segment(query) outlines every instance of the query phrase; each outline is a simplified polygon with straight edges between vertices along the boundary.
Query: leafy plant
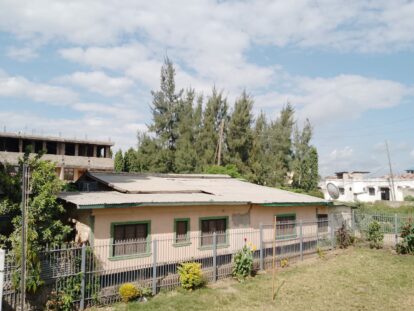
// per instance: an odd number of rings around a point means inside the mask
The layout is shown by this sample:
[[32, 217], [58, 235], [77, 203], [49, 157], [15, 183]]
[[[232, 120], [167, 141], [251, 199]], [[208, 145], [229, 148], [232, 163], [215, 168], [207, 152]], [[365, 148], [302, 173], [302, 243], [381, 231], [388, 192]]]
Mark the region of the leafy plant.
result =
[[324, 259], [326, 254], [325, 253], [323, 249], [319, 247], [317, 247], [317, 251], [316, 249], [319, 258], [322, 259]]
[[123, 302], [127, 303], [141, 296], [142, 293], [140, 289], [135, 286], [134, 284], [130, 283], [126, 283], [122, 285], [121, 285], [119, 289], [119, 294]]
[[285, 258], [281, 260], [280, 263], [281, 268], [285, 268], [289, 266], [289, 262], [288, 258]]
[[254, 247], [250, 244], [245, 244], [242, 249], [237, 252], [234, 257], [234, 259], [233, 276], [239, 280], [240, 282], [244, 280], [249, 276], [252, 274], [253, 268], [253, 255]]
[[179, 278], [181, 285], [184, 289], [191, 290], [193, 290], [202, 286], [204, 282], [200, 263], [193, 262], [190, 262], [186, 263], [182, 263], [178, 268]]
[[409, 222], [402, 226], [401, 238], [402, 236], [403, 240], [403, 241], [397, 244], [396, 251], [400, 254], [414, 254], [414, 225], [410, 222]]
[[337, 230], [336, 235], [337, 242], [339, 246], [339, 247], [344, 249], [348, 247], [353, 244], [354, 240], [353, 236], [351, 235], [349, 230], [348, 230], [346, 225], [344, 222], [341, 227]]
[[367, 239], [369, 243], [370, 248], [374, 248], [378, 249], [382, 247], [384, 236], [383, 232], [381, 230], [381, 225], [376, 221], [372, 221], [368, 227], [367, 234]]
[[404, 201], [414, 201], [414, 196], [410, 195], [408, 195], [404, 197]]

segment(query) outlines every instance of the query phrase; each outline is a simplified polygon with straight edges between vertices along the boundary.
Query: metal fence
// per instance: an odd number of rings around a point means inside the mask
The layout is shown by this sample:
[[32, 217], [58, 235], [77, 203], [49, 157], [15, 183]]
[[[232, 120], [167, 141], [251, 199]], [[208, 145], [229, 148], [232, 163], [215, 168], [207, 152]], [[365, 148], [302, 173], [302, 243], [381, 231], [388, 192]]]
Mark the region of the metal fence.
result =
[[[74, 299], [72, 303], [74, 309], [83, 309], [89, 306], [110, 304], [121, 300], [118, 293], [120, 285], [129, 282], [150, 289], [154, 295], [163, 290], [170, 290], [180, 285], [177, 268], [184, 262], [197, 262], [201, 264], [205, 280], [211, 282], [232, 276], [234, 255], [246, 245], [253, 249], [254, 261], [254, 270], [263, 270], [272, 268], [273, 255], [276, 259], [276, 265], [280, 266], [282, 261], [289, 264], [305, 259], [317, 252], [330, 250], [336, 246], [336, 231], [343, 225], [357, 236], [363, 237], [368, 225], [374, 220], [380, 222], [388, 244], [389, 236], [395, 235], [393, 242], [397, 243], [401, 225], [410, 219], [401, 216], [391, 217], [376, 214], [372, 215], [355, 213], [349, 214], [330, 214], [329, 219], [285, 221], [276, 225], [276, 234], [273, 224], [264, 224], [257, 228], [232, 229], [225, 232], [206, 234], [195, 232], [186, 237], [154, 237], [143, 240], [131, 240], [100, 244], [96, 241], [95, 245], [70, 246], [45, 250], [40, 254], [41, 262], [41, 277], [45, 284], [38, 295], [27, 297], [27, 309], [43, 304], [54, 293], [65, 293], [69, 291]], [[4, 310], [17, 310], [20, 303], [20, 292], [13, 287], [13, 274], [20, 272], [10, 251], [6, 256], [5, 278], [3, 304]]]

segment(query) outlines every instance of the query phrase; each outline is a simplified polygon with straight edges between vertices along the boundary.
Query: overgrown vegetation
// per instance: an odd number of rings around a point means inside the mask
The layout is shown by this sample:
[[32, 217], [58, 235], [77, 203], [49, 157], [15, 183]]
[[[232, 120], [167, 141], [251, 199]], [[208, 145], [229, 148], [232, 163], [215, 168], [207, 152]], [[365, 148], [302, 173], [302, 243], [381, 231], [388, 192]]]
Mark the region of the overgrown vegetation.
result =
[[398, 207], [391, 207], [384, 203], [379, 202], [373, 203], [368, 203], [358, 202], [354, 204], [356, 209], [362, 213], [373, 214], [373, 213], [388, 214], [388, 215], [401, 214], [414, 215], [414, 206], [403, 206], [405, 205]]
[[381, 230], [381, 225], [376, 221], [374, 221], [369, 224], [367, 231], [367, 240], [369, 243], [370, 248], [374, 248], [378, 249], [382, 248], [383, 244], [384, 234]]
[[401, 234], [401, 238], [403, 238], [402, 242], [398, 243], [396, 249], [399, 254], [414, 254], [414, 225], [412, 222], [408, 222], [402, 226]]
[[179, 278], [180, 283], [183, 288], [190, 291], [201, 287], [204, 285], [204, 280], [200, 263], [192, 262], [188, 262], [190, 263], [185, 263], [181, 264], [178, 268]]
[[234, 265], [233, 270], [232, 272], [234, 277], [240, 282], [244, 281], [247, 277], [251, 276], [253, 271], [253, 253], [255, 249], [254, 248], [252, 244], [245, 244], [242, 249], [237, 252], [234, 256]]
[[[7, 165], [1, 165], [0, 170], [0, 187], [5, 196], [2, 200], [0, 206], [0, 216], [4, 215], [11, 218], [11, 226], [10, 231], [0, 237], [0, 246], [7, 248], [12, 250], [18, 268], [22, 264], [21, 235], [22, 221], [20, 204], [21, 200], [21, 189], [22, 171], [23, 163], [27, 164], [30, 169], [30, 194], [26, 216], [27, 226], [27, 249], [26, 256], [27, 264], [26, 291], [34, 293], [43, 285], [43, 281], [40, 276], [41, 271], [40, 252], [46, 245], [52, 246], [60, 244], [66, 240], [72, 229], [67, 223], [68, 220], [62, 205], [58, 203], [56, 195], [61, 191], [63, 185], [56, 175], [55, 164], [51, 162], [41, 160], [42, 154], [30, 158], [27, 152], [19, 162], [19, 167], [17, 171], [12, 167]], [[13, 275], [13, 283], [16, 288], [19, 287], [20, 279], [19, 269], [16, 269], [17, 272]]]
[[[318, 180], [318, 156], [316, 148], [311, 145], [312, 127], [308, 120], [301, 128], [295, 120], [295, 112], [291, 104], [286, 104], [276, 119], [270, 121], [262, 112], [255, 120], [253, 113], [254, 99], [246, 91], [242, 92], [230, 112], [228, 101], [223, 92], [214, 87], [209, 95], [204, 97], [193, 89], [177, 89], [175, 82], [175, 69], [168, 57], [161, 69], [161, 78], [160, 89], [152, 92], [153, 100], [151, 105], [153, 118], [149, 127], [150, 133], [138, 133], [138, 149], [131, 148], [125, 152], [118, 151], [115, 156], [115, 170], [128, 172], [195, 173], [225, 173], [237, 178], [241, 177], [258, 184], [278, 187], [292, 183], [292, 187], [309, 192], [316, 189]], [[222, 162], [217, 166], [219, 155]]]

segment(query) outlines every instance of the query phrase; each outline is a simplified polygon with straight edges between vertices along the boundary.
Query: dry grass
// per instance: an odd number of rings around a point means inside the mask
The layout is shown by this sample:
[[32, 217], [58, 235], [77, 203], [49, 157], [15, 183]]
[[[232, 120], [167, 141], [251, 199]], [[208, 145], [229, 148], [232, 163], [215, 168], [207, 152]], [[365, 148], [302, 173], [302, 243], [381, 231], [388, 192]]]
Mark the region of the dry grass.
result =
[[210, 287], [189, 293], [180, 290], [158, 295], [149, 302], [115, 306], [113, 310], [243, 310], [276, 310], [280, 311], [303, 310], [408, 310], [414, 310], [414, 256], [398, 256], [387, 250], [371, 250], [363, 248], [354, 248], [335, 254], [329, 254], [326, 258], [306, 261], [298, 265], [277, 272], [277, 284], [278, 292], [275, 302], [271, 298], [272, 279], [271, 274], [259, 275], [252, 279], [240, 284], [232, 280], [227, 280], [217, 283]]

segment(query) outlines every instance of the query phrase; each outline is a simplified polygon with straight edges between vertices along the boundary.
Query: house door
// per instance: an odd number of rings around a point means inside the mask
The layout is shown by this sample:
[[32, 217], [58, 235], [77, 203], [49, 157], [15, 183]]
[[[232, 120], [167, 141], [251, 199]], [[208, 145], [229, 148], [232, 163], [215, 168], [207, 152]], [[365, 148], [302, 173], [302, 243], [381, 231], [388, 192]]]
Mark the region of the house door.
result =
[[384, 200], [389, 201], [390, 199], [390, 190], [391, 189], [383, 187], [385, 188], [380, 188], [381, 194], [381, 200]]

